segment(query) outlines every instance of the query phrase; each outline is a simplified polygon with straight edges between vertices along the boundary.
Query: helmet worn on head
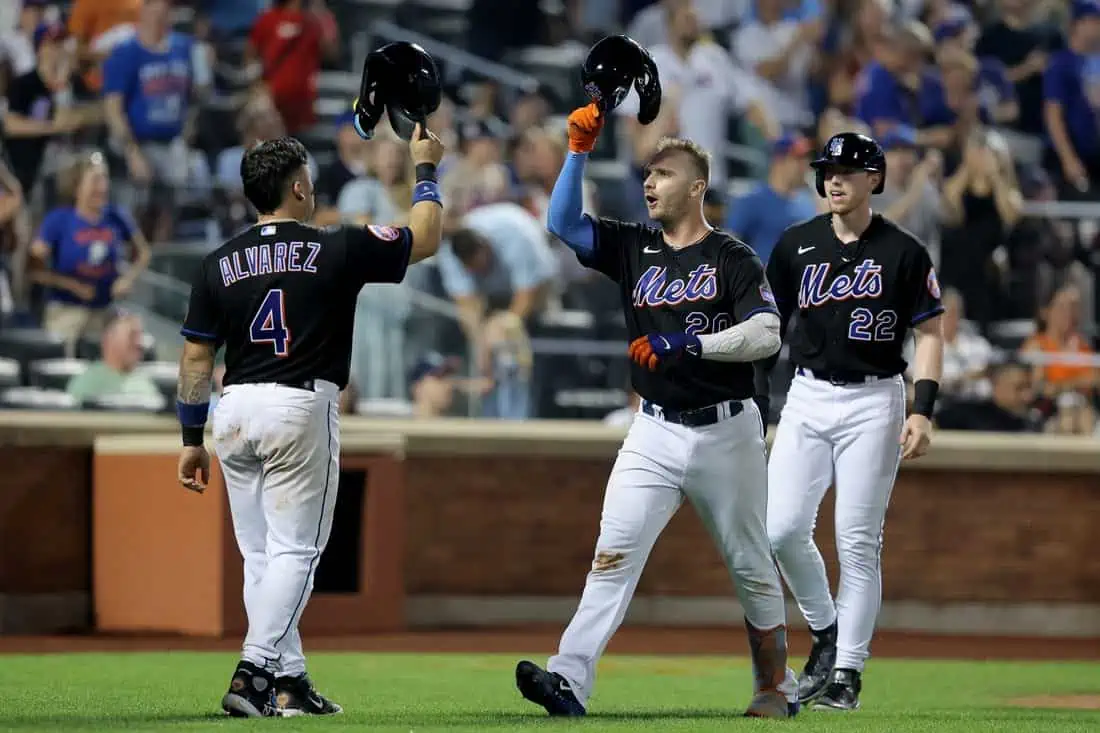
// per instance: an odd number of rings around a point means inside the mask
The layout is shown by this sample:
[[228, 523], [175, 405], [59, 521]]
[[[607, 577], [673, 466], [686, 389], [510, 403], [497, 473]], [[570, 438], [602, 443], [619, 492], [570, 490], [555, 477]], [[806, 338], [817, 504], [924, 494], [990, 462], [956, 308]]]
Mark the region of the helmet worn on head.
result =
[[416, 123], [423, 124], [428, 116], [440, 107], [442, 91], [438, 70], [432, 57], [419, 45], [408, 42], [392, 42], [368, 54], [364, 64], [359, 97], [355, 101], [355, 130], [365, 139], [371, 139], [384, 109], [395, 132], [403, 139], [410, 140]]
[[859, 133], [845, 132], [832, 136], [825, 146], [821, 156], [810, 163], [816, 172], [816, 189], [820, 197], [825, 197], [825, 167], [830, 166], [840, 166], [856, 170], [872, 171], [881, 173], [880, 179], [872, 193], [879, 194], [883, 191], [886, 178], [886, 159], [882, 147], [871, 137]]
[[593, 45], [586, 56], [581, 72], [584, 91], [603, 113], [609, 112], [622, 104], [632, 85], [637, 93], [640, 101], [637, 119], [642, 125], [649, 125], [656, 117], [660, 108], [662, 92], [657, 67], [650, 53], [634, 40], [624, 35], [612, 35], [604, 38]]

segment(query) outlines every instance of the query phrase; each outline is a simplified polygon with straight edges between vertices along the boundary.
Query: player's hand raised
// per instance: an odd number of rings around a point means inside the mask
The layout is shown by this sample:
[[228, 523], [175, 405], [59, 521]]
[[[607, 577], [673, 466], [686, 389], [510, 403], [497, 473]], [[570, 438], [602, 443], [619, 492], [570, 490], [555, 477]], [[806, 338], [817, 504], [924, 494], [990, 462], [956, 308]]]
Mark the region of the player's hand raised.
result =
[[925, 415], [913, 414], [908, 417], [904, 425], [900, 438], [900, 443], [902, 447], [902, 460], [907, 460], [923, 456], [927, 451], [930, 444], [932, 429], [932, 423]]
[[203, 493], [209, 480], [209, 474], [211, 462], [209, 455], [204, 446], [189, 446], [182, 449], [178, 466], [178, 479], [183, 487], [198, 493]]
[[432, 132], [418, 122], [414, 128], [410, 146], [410, 153], [414, 165], [425, 164], [439, 165], [445, 153], [445, 147], [439, 138]]
[[590, 153], [595, 145], [604, 123], [604, 117], [595, 103], [591, 103], [586, 106], [575, 110], [568, 116], [568, 126], [569, 150], [578, 153]]

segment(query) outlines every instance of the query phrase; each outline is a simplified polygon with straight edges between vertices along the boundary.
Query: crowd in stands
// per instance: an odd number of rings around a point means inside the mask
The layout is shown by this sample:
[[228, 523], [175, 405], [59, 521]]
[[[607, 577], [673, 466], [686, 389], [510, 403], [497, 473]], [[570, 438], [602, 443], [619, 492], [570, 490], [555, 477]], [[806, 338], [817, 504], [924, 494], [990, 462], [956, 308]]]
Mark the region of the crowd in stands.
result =
[[[784, 228], [822, 211], [807, 164], [831, 133], [865, 130], [887, 150], [887, 187], [874, 206], [925, 241], [945, 287], [947, 352], [940, 425], [955, 429], [1100, 433], [1096, 418], [1100, 373], [1095, 362], [1100, 215], [1050, 209], [1053, 202], [1100, 202], [1100, 0], [566, 0], [560, 4], [490, 0], [410, 0], [387, 12], [404, 24], [465, 5], [465, 32], [448, 42], [490, 61], [520, 68], [525, 48], [552, 47], [563, 56], [609, 33], [625, 32], [650, 49], [660, 71], [665, 99], [654, 123], [640, 126], [633, 92], [611, 117], [593, 160], [613, 164], [616, 175], [592, 175], [585, 188], [586, 212], [644, 220], [640, 172], [662, 135], [690, 136], [714, 158], [706, 211], [710, 222], [745, 239], [765, 261]], [[385, 127], [368, 143], [355, 134], [350, 113], [327, 117], [317, 85], [320, 71], [344, 71], [357, 78], [347, 13], [371, 0], [13, 0], [0, 11], [0, 81], [4, 97], [0, 178], [0, 331], [36, 327], [55, 335], [70, 360], [100, 340], [101, 361], [72, 377], [69, 393], [80, 402], [118, 391], [153, 393], [141, 376], [141, 321], [118, 309], [166, 242], [227, 236], [253, 219], [237, 175], [243, 150], [261, 140], [291, 133], [311, 144], [318, 200], [316, 222], [402, 224], [408, 212], [412, 177], [405, 143]], [[368, 286], [360, 297], [348, 412], [365, 405], [420, 415], [477, 414], [511, 420], [546, 415], [573, 382], [616, 388], [623, 400], [602, 410], [611, 422], [629, 418], [636, 396], [624, 390], [626, 360], [540, 353], [540, 337], [561, 332], [591, 340], [623, 340], [615, 290], [545, 231], [548, 196], [566, 152], [562, 115], [584, 100], [579, 88], [567, 99], [551, 84], [519, 90], [479, 77], [447, 75], [447, 98], [428, 123], [449, 149], [441, 169], [447, 241], [437, 257], [413, 267], [405, 284]], [[449, 305], [454, 321], [421, 318], [422, 295]]]

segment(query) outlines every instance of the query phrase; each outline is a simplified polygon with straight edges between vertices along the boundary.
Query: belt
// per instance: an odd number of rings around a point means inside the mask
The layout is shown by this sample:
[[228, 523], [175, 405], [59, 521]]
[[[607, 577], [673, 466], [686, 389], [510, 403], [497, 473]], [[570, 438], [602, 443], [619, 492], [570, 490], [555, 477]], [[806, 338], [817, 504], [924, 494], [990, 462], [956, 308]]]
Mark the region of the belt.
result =
[[827, 371], [817, 371], [802, 367], [796, 367], [796, 373], [801, 376], [806, 376], [838, 386], [869, 383], [890, 378], [889, 376], [871, 375], [863, 372], [839, 370]]
[[276, 382], [280, 386], [314, 392], [315, 391], [315, 380], [311, 379], [294, 382]]
[[668, 410], [647, 400], [643, 400], [641, 404], [641, 412], [664, 421], [689, 427], [701, 427], [711, 425], [723, 420], [740, 414], [744, 408], [742, 402], [734, 400], [694, 409], [680, 411]]

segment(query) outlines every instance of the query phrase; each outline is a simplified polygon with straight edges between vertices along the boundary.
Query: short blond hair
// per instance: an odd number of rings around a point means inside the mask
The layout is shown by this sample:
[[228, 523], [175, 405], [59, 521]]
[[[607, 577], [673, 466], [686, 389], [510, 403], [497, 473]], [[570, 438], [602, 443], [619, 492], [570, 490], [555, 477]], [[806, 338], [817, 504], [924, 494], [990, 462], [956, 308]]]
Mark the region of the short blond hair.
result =
[[650, 160], [650, 165], [665, 155], [672, 153], [682, 153], [688, 156], [695, 167], [700, 178], [709, 182], [711, 165], [711, 157], [710, 153], [693, 141], [685, 138], [663, 137], [658, 142], [653, 155]]

